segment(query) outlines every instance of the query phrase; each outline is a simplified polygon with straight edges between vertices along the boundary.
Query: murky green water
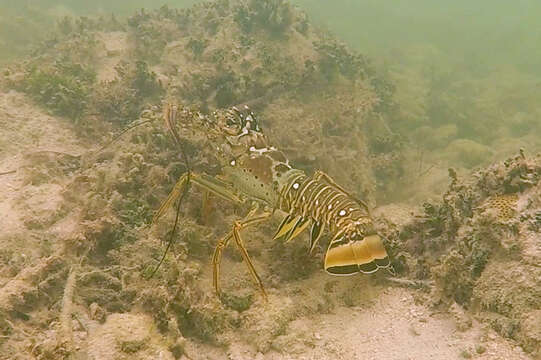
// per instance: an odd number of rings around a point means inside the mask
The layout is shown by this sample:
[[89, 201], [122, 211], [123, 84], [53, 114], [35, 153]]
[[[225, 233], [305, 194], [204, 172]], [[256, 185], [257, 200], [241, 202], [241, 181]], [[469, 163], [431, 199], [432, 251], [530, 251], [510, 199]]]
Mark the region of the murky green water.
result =
[[[525, 71], [540, 74], [541, 70], [541, 24], [538, 20], [541, 15], [541, 3], [535, 0], [497, 1], [445, 1], [415, 0], [411, 1], [341, 0], [331, 2], [323, 0], [293, 0], [319, 23], [325, 25], [352, 46], [372, 56], [378, 55], [389, 56], [394, 50], [417, 44], [428, 44], [438, 49], [450, 61], [464, 62], [473, 68], [500, 64], [513, 64]], [[130, 14], [137, 9], [157, 7], [163, 4], [186, 7], [198, 2], [194, 0], [173, 0], [167, 1], [135, 0], [127, 2], [122, 0], [89, 2], [80, 0], [45, 0], [38, 2], [18, 2], [6, 0], [0, 4], [3, 13], [0, 17], [0, 30], [8, 29], [18, 23], [35, 24], [50, 22], [50, 17], [66, 14], [88, 15], [114, 13], [118, 15]], [[22, 35], [0, 31], [3, 45], [11, 37]], [[30, 35], [37, 28], [31, 27], [25, 29]]]

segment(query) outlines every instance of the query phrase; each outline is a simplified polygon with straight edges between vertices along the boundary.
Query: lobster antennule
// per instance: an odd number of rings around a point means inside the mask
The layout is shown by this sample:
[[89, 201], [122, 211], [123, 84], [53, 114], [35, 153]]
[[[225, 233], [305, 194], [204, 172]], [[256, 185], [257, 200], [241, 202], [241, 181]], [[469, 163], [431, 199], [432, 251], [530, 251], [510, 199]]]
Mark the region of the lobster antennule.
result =
[[390, 265], [390, 261], [380, 236], [376, 234], [372, 234], [363, 238], [343, 236], [333, 240], [329, 245], [325, 258], [325, 269], [327, 273], [334, 275], [352, 275], [358, 273], [374, 273], [380, 268], [388, 268]]

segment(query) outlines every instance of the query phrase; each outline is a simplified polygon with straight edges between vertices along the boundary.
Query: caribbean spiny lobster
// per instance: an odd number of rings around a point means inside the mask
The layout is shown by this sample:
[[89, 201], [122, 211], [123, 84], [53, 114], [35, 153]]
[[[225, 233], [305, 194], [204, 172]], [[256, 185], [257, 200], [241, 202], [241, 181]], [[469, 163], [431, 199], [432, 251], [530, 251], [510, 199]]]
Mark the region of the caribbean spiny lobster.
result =
[[154, 216], [153, 222], [157, 221], [174, 202], [185, 195], [191, 183], [224, 199], [239, 203], [250, 203], [252, 207], [245, 219], [235, 221], [231, 230], [217, 243], [212, 260], [214, 289], [220, 294], [219, 275], [222, 252], [232, 239], [236, 242], [251, 275], [264, 296], [266, 295], [262, 282], [251, 261], [240, 234], [241, 230], [269, 219], [276, 209], [287, 213], [273, 239], [284, 237], [286, 241], [292, 240], [310, 225], [310, 250], [312, 251], [326, 228], [332, 237], [325, 255], [324, 266], [327, 273], [334, 275], [349, 275], [357, 273], [372, 273], [381, 268], [391, 269], [389, 258], [381, 239], [375, 230], [368, 206], [341, 187], [328, 175], [318, 170], [312, 177], [292, 166], [282, 152], [270, 145], [256, 116], [247, 106], [216, 111], [208, 116], [186, 107], [167, 104], [164, 109], [165, 122], [176, 142], [181, 143], [180, 134], [182, 130], [203, 130], [207, 140], [221, 165], [221, 175], [214, 177], [206, 174], [189, 171], [180, 177], [174, 188]]

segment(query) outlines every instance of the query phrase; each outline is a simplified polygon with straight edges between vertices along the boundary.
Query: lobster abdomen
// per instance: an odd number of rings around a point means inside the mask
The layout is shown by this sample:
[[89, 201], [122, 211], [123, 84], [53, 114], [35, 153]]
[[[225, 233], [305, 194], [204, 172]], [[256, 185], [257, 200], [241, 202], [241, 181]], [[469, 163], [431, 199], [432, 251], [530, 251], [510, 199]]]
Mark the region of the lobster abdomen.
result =
[[325, 256], [325, 270], [329, 273], [335, 275], [351, 275], [359, 272], [366, 273], [371, 273], [390, 266], [390, 262], [381, 238], [376, 231], [367, 206], [350, 195], [320, 173], [311, 178], [298, 170], [295, 176], [291, 176], [291, 180], [280, 191], [280, 208], [289, 214], [280, 226], [275, 238], [286, 235], [286, 241], [293, 239], [310, 223], [312, 224], [310, 238], [312, 251], [322, 234], [324, 228], [328, 228], [332, 237]]

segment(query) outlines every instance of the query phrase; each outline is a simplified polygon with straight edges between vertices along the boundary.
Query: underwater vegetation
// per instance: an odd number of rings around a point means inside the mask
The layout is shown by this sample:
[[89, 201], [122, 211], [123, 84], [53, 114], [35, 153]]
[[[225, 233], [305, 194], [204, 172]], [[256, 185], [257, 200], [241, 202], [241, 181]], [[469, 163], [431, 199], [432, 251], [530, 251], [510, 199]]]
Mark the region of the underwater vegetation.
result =
[[156, 73], [152, 72], [146, 62], [139, 60], [134, 63], [122, 62], [116, 65], [115, 69], [117, 76], [112, 81], [105, 81], [97, 86], [91, 100], [93, 111], [97, 112], [102, 118], [109, 122], [120, 125], [128, 123], [134, 119], [137, 119], [147, 103], [158, 103], [160, 96], [164, 94], [164, 89], [157, 80]]
[[114, 17], [106, 20], [92, 20], [87, 18], [73, 19], [66, 17], [58, 21], [59, 37], [44, 43], [40, 49], [35, 50], [36, 56], [19, 65], [5, 71], [5, 75], [10, 86], [28, 94], [54, 114], [66, 117], [77, 123], [91, 115], [96, 115], [109, 122], [120, 125], [137, 119], [146, 102], [156, 101], [163, 91], [154, 74], [143, 60], [115, 64], [116, 77], [111, 80], [99, 80], [96, 72], [98, 54], [104, 51], [103, 44], [96, 30], [117, 30], [121, 26]]
[[55, 114], [76, 119], [80, 118], [88, 107], [88, 101], [96, 75], [92, 70], [84, 67], [80, 64], [75, 64], [65, 60], [60, 60], [51, 65], [50, 69], [41, 68], [35, 67], [29, 68], [22, 83], [20, 84], [20, 88], [34, 97], [36, 101], [41, 103], [48, 108]]
[[[235, 20], [242, 30], [247, 33], [258, 30], [258, 28], [262, 28], [267, 31], [272, 35], [279, 35], [286, 31], [292, 23], [294, 14], [289, 3], [282, 0], [277, 0], [263, 1], [251, 0], [248, 4], [237, 7], [234, 11], [234, 16]], [[304, 28], [301, 23], [300, 28]]]
[[449, 170], [451, 184], [440, 201], [423, 203], [423, 210], [405, 226], [388, 234], [394, 249], [397, 269], [415, 276], [420, 279], [434, 279], [436, 284], [431, 299], [436, 304], [448, 304], [457, 303], [477, 314], [503, 336], [518, 340], [528, 351], [537, 352], [539, 335], [531, 325], [541, 303], [541, 273], [538, 266], [541, 260], [538, 239], [538, 218], [541, 194], [541, 159], [540, 155], [527, 157], [522, 150], [518, 155], [474, 172], [471, 179], [459, 178], [453, 168]]

